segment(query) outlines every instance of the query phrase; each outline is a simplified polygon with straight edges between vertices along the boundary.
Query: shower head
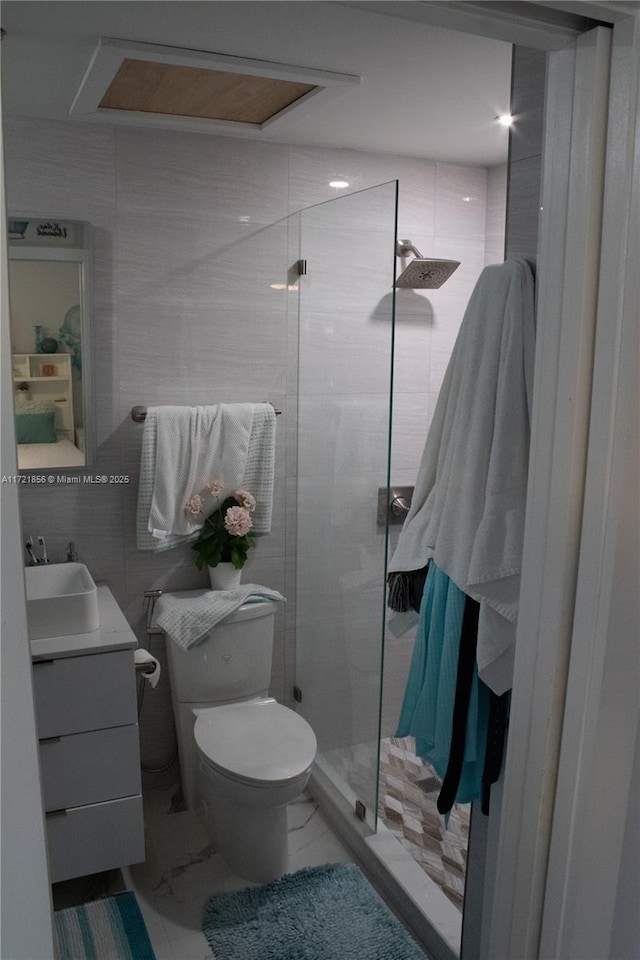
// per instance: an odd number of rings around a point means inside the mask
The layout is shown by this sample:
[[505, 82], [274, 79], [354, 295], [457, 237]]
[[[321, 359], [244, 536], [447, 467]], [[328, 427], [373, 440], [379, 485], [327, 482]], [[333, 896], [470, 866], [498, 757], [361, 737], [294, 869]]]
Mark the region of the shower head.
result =
[[395, 288], [428, 289], [437, 289], [450, 277], [460, 264], [458, 261], [429, 258], [425, 258], [409, 240], [398, 241], [396, 252], [398, 257], [406, 257], [411, 253], [416, 257], [404, 270], [397, 279], [395, 284]]

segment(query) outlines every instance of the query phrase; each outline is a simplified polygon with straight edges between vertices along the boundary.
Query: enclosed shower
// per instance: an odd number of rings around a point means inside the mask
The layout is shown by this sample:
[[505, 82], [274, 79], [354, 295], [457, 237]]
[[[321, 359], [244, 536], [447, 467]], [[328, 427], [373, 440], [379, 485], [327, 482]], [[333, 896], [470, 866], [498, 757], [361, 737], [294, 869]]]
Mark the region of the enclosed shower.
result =
[[[290, 629], [295, 638], [295, 697], [298, 709], [314, 728], [318, 742], [317, 768], [352, 814], [351, 827], [362, 835], [385, 831], [459, 912], [462, 906], [469, 810], [455, 806], [446, 831], [435, 806], [439, 782], [434, 771], [415, 756], [412, 739], [394, 739], [414, 639], [386, 608], [386, 565], [401, 526], [442, 375], [457, 330], [446, 328], [436, 346], [444, 353], [439, 377], [423, 374], [430, 386], [419, 394], [420, 354], [427, 364], [435, 329], [430, 298], [459, 266], [459, 260], [425, 259], [410, 240], [397, 241], [398, 182], [393, 181], [311, 207], [290, 218], [290, 257], [301, 263], [293, 327], [297, 325], [297, 484], [296, 613]], [[403, 341], [395, 336], [401, 323]]]

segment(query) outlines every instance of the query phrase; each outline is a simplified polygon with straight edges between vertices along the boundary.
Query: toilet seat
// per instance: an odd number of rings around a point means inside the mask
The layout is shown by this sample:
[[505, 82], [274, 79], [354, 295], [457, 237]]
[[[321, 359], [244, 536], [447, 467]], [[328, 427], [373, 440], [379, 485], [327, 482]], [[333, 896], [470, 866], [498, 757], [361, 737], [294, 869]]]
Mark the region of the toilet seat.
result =
[[268, 786], [285, 784], [307, 772], [315, 758], [317, 743], [314, 732], [304, 718], [270, 698], [206, 708], [199, 711], [194, 726], [194, 738], [202, 758], [215, 769], [237, 781]]

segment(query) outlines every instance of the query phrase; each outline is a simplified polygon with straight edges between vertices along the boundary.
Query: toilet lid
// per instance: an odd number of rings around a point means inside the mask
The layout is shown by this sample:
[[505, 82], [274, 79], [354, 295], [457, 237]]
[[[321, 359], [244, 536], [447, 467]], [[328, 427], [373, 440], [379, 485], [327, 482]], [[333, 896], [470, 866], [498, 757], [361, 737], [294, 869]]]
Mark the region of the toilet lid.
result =
[[308, 770], [315, 758], [317, 743], [313, 731], [304, 718], [270, 698], [262, 700], [217, 706], [200, 711], [195, 722], [194, 735], [198, 748], [214, 766], [243, 779], [274, 783], [290, 780]]

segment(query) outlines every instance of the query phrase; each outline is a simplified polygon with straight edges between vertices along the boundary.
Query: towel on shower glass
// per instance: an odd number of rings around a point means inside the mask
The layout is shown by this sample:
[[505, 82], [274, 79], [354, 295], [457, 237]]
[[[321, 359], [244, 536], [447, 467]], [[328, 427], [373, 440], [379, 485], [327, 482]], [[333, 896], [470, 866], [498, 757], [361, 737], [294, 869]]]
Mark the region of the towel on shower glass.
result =
[[165, 593], [157, 600], [155, 612], [155, 623], [164, 630], [181, 649], [186, 650], [200, 642], [217, 624], [247, 602], [263, 600], [285, 601], [285, 598], [279, 592], [257, 584], [244, 584], [230, 590], [205, 590], [185, 591], [178, 594]]
[[437, 403], [418, 474], [413, 499], [389, 567], [390, 574], [421, 570], [431, 557], [462, 591], [480, 603], [477, 657], [480, 678], [499, 696], [511, 687], [521, 568], [528, 465], [530, 412], [535, 333], [534, 280], [530, 265], [522, 258], [484, 268], [469, 301]]
[[184, 506], [194, 495], [206, 493], [206, 485], [216, 478], [224, 479], [224, 497], [240, 488], [247, 489], [257, 499], [253, 518], [253, 531], [258, 534], [269, 532], [271, 524], [275, 454], [275, 411], [271, 405], [246, 403], [191, 407], [165, 406], [148, 409], [143, 432], [137, 511], [137, 545], [140, 550], [165, 551], [195, 537], [215, 502], [203, 513], [195, 516], [187, 514]]

